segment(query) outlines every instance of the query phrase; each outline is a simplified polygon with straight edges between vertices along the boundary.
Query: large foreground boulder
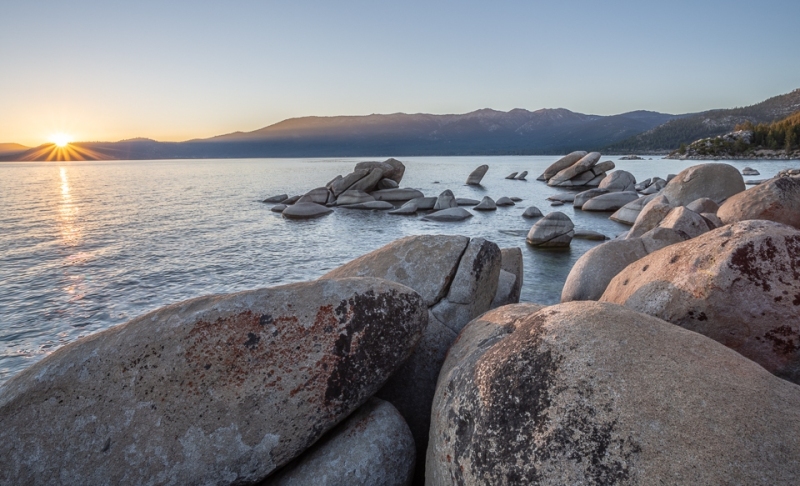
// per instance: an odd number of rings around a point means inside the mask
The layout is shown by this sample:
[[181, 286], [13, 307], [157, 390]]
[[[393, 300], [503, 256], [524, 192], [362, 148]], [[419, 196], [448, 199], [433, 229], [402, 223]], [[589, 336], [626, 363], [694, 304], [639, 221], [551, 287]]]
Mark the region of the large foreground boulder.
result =
[[504, 307], [469, 324], [451, 349], [437, 385], [426, 468], [428, 485], [479, 484], [505, 485], [640, 484], [694, 485], [705, 484], [794, 484], [800, 473], [800, 387], [771, 376], [760, 366], [705, 337], [644, 314], [608, 303], [574, 302], [545, 308], [524, 316], [526, 308], [514, 313], [515, 306]]
[[675, 206], [685, 206], [700, 198], [706, 197], [719, 204], [733, 195], [745, 190], [744, 181], [739, 171], [731, 165], [720, 163], [708, 163], [690, 167], [682, 171], [669, 181], [664, 188], [662, 194]]
[[407, 287], [379, 279], [357, 278], [308, 282], [233, 294], [203, 297], [175, 304], [69, 344], [10, 379], [0, 391], [0, 484], [253, 484], [294, 458], [373, 395], [410, 354], [426, 327], [427, 315], [422, 297]]
[[372, 398], [344, 421], [326, 434], [321, 440], [297, 459], [263, 482], [259, 486], [407, 486], [413, 475], [416, 454], [413, 438], [403, 418], [390, 403], [376, 398]]
[[[497, 291], [503, 258], [501, 251], [496, 244], [481, 238], [470, 239], [462, 236], [423, 235], [403, 238], [359, 258], [327, 274], [320, 278], [340, 278], [346, 276], [374, 276], [395, 281], [418, 291], [428, 308], [429, 322], [422, 339], [412, 355], [399, 371], [393, 375], [377, 396], [392, 403], [405, 418], [413, 434], [419, 457], [416, 478], [421, 481], [424, 471], [423, 457], [425, 453], [430, 423], [430, 411], [438, 375], [448, 349], [460, 330], [470, 321], [489, 309]], [[507, 267], [512, 273], [521, 263], [511, 251], [507, 256]]]
[[778, 223], [754, 220], [722, 227], [682, 243], [669, 246], [638, 261], [624, 270], [611, 281], [601, 300], [620, 304], [663, 319], [711, 338], [737, 351], [777, 375], [800, 384], [800, 231]]
[[800, 178], [786, 177], [778, 177], [748, 190], [734, 195], [724, 202], [717, 212], [718, 217], [725, 224], [746, 220], [756, 219], [769, 220], [789, 225], [800, 229]]

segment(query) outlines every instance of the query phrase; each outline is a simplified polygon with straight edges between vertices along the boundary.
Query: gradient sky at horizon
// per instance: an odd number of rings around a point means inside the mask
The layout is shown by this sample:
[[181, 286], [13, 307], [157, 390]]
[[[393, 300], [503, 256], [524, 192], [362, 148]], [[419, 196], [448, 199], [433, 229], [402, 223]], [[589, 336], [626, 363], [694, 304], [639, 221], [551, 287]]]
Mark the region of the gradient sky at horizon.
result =
[[244, 1], [37, 1], [5, 0], [0, 7], [0, 141], [39, 145], [60, 131], [84, 141], [112, 141], [135, 137], [180, 140], [254, 130], [290, 117], [396, 113], [463, 113], [482, 108], [509, 109], [565, 108], [582, 113], [613, 114], [639, 109], [678, 113], [749, 105], [800, 87], [796, 27], [800, 6], [796, 0], [674, 2], [606, 1], [523, 2], [433, 1], [374, 2]]

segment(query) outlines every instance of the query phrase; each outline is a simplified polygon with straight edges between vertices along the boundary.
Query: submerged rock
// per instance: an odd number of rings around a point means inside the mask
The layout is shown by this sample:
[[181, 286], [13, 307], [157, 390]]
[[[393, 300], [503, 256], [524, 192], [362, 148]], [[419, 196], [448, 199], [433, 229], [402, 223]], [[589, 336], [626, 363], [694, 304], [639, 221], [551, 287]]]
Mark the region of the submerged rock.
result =
[[277, 204], [271, 208], [271, 211], [273, 212], [280, 213], [281, 213], [288, 207], [284, 204]]
[[267, 203], [281, 203], [290, 197], [286, 194], [281, 194], [275, 196], [269, 197], [263, 200], [262, 202]]
[[512, 200], [508, 197], [501, 197], [495, 202], [496, 206], [500, 207], [501, 206], [514, 206], [515, 204], [513, 200]]
[[255, 483], [291, 460], [366, 401], [408, 357], [426, 328], [427, 316], [421, 296], [407, 287], [381, 280], [360, 278], [308, 282], [227, 295], [207, 296], [168, 306], [65, 346], [10, 379], [0, 390], [0, 480], [3, 484], [202, 484]]
[[543, 216], [542, 212], [538, 208], [534, 206], [530, 206], [523, 211], [522, 217], [525, 218], [529, 219], [538, 218]]

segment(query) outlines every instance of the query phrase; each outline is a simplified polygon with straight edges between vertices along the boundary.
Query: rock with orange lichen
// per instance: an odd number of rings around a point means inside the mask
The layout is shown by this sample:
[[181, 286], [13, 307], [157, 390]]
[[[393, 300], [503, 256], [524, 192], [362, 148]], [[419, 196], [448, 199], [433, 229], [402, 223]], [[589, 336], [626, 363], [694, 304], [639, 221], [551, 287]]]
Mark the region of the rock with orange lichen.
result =
[[668, 246], [636, 261], [619, 273], [608, 285], [600, 300], [620, 304], [660, 318], [709, 337], [737, 351], [777, 375], [795, 383], [800, 383], [800, 230], [771, 221], [749, 220], [718, 228], [687, 241]]
[[427, 310], [420, 295], [406, 286], [374, 278], [344, 278], [309, 282], [226, 295], [207, 296], [175, 304], [69, 344], [12, 378], [0, 390], [0, 484], [253, 484], [290, 461], [365, 402], [408, 357], [427, 326]]

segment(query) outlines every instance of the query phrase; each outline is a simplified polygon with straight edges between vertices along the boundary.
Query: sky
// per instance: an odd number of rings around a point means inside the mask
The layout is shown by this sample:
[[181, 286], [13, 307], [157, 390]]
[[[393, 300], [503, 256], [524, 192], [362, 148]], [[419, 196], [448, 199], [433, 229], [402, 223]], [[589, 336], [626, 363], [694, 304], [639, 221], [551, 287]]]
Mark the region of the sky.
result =
[[0, 141], [34, 146], [50, 141], [55, 133], [66, 133], [75, 141], [113, 141], [137, 137], [176, 141], [261, 128], [287, 118], [305, 116], [364, 115], [374, 113], [464, 113], [485, 107], [500, 110], [554, 108], [604, 115], [642, 109], [676, 114], [749, 105], [800, 87], [800, 61], [796, 23], [800, 16], [799, 0], [729, 1], [446, 1], [183, 1], [73, 1], [1, 0], [0, 5]]

